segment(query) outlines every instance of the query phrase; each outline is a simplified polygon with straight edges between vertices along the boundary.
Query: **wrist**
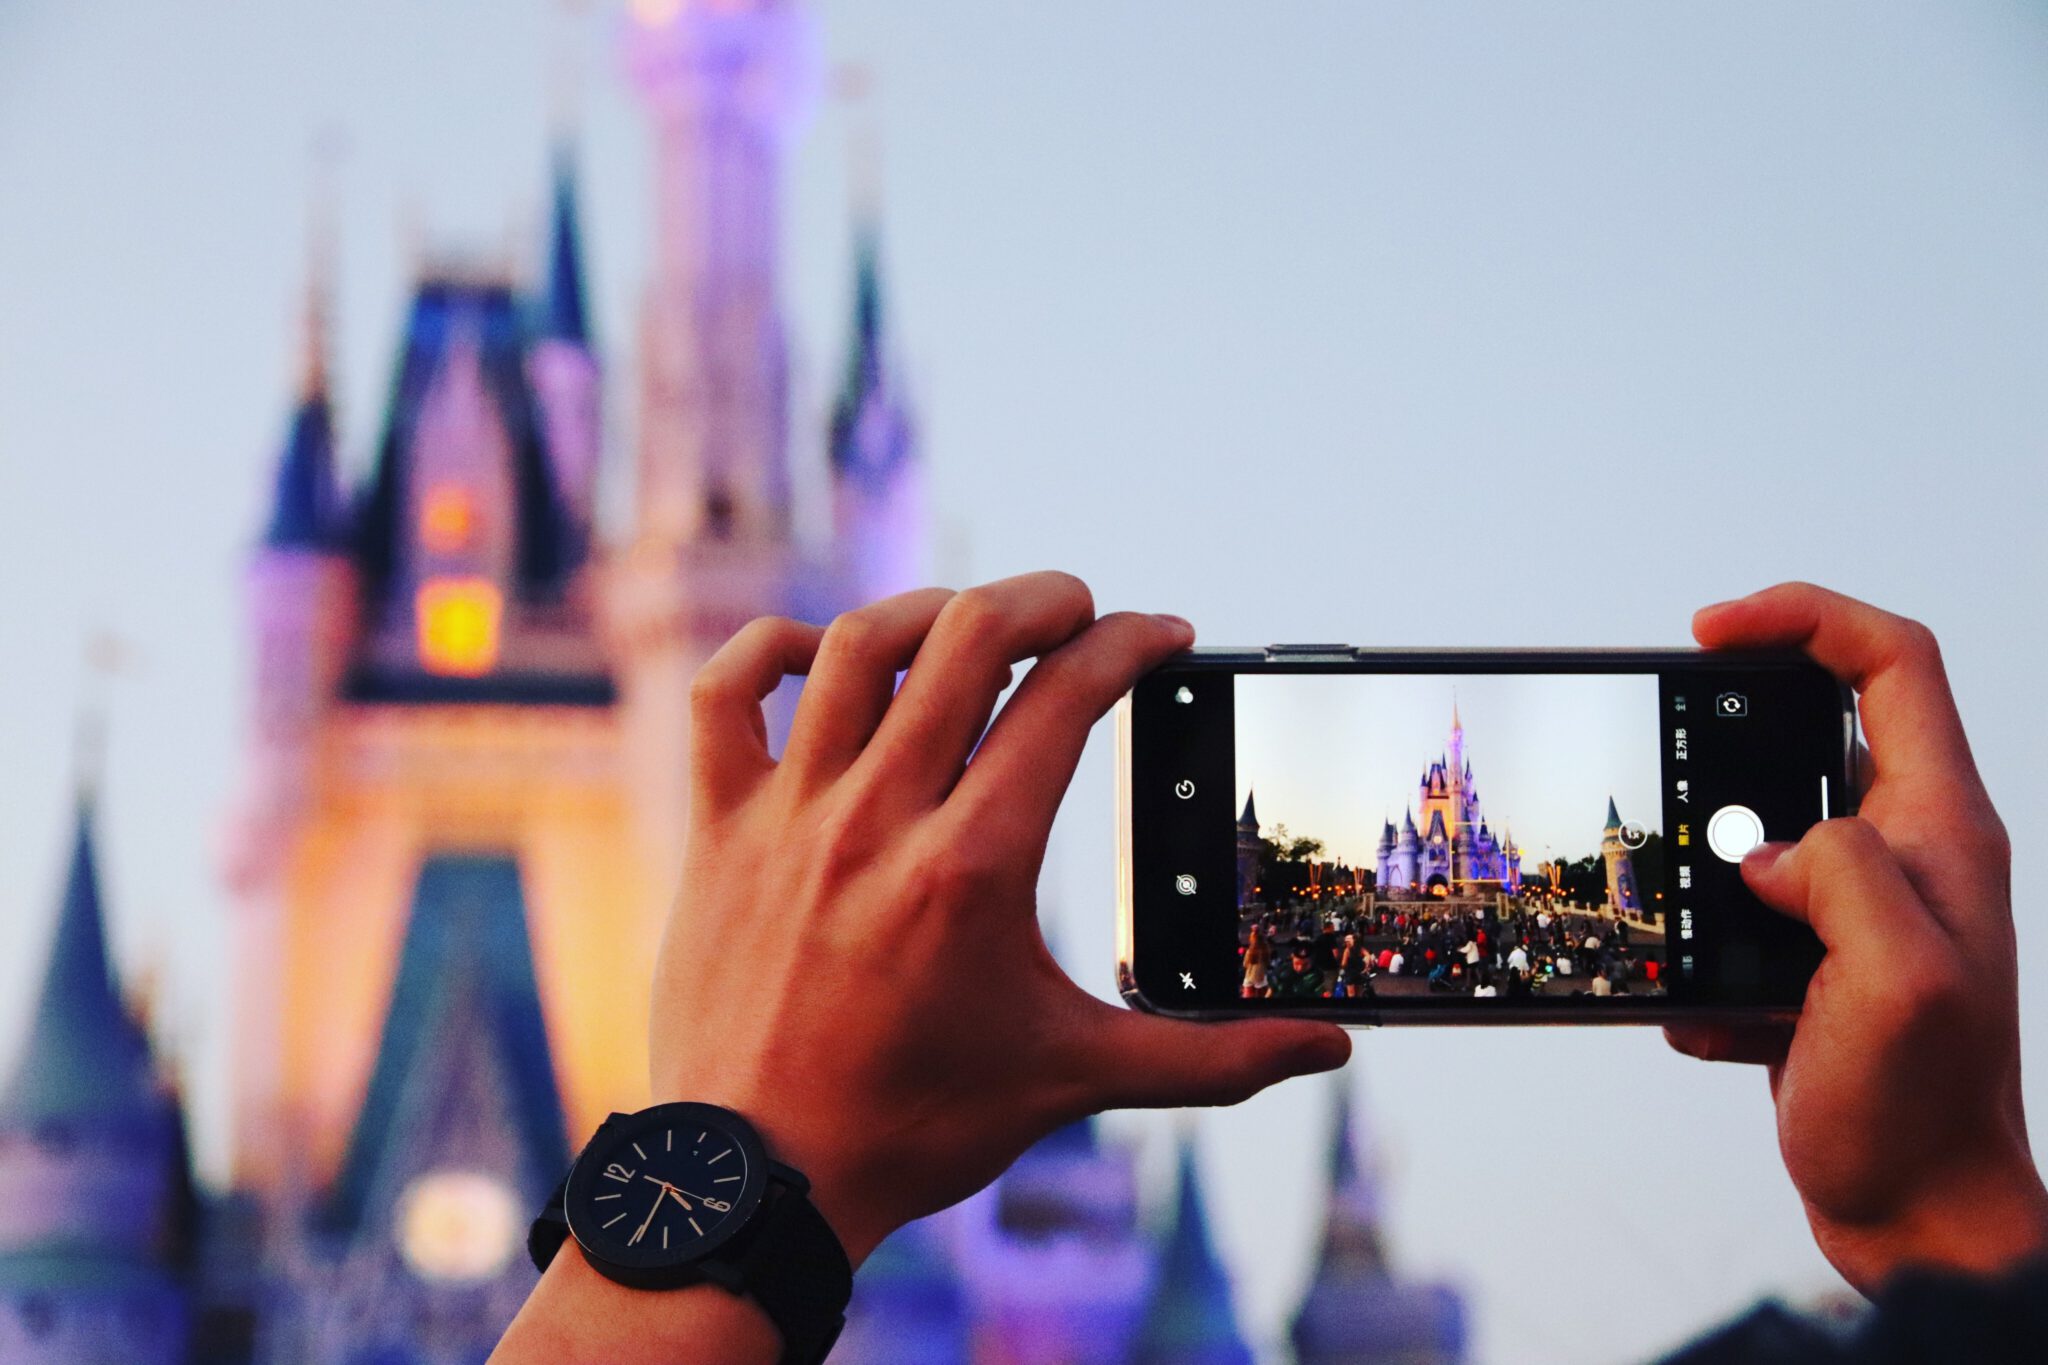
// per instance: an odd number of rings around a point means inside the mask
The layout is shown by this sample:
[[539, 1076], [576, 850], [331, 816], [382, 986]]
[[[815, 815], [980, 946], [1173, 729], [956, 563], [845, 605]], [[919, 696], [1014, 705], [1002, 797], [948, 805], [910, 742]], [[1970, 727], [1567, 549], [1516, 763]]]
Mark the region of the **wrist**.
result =
[[757, 1303], [709, 1285], [659, 1292], [626, 1288], [597, 1273], [571, 1241], [558, 1253], [492, 1356], [489, 1365], [669, 1365], [689, 1361], [754, 1362], [769, 1365], [780, 1358], [781, 1342], [777, 1329]]
[[2048, 1190], [2030, 1160], [2022, 1156], [2015, 1161], [1979, 1166], [1933, 1191], [1896, 1216], [1879, 1222], [1843, 1222], [1809, 1206], [1809, 1220], [1820, 1248], [1845, 1279], [1866, 1296], [1874, 1295], [1899, 1271], [1914, 1268], [1979, 1276], [1998, 1275], [2024, 1260], [2048, 1250]]
[[717, 1104], [742, 1116], [760, 1137], [771, 1159], [797, 1171], [809, 1184], [809, 1198], [837, 1237], [851, 1265], [857, 1270], [874, 1247], [904, 1221], [877, 1204], [870, 1192], [887, 1187], [887, 1182], [864, 1179], [838, 1125], [813, 1122], [788, 1106], [739, 1088], [706, 1080], [656, 1085], [654, 1102], [693, 1101]]

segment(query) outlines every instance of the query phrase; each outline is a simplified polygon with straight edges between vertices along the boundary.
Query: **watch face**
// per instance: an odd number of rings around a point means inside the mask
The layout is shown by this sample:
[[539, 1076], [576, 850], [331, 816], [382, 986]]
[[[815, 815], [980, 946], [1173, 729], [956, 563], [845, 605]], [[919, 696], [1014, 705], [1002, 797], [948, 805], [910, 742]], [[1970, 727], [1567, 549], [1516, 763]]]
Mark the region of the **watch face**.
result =
[[600, 1261], [619, 1267], [650, 1270], [685, 1266], [712, 1251], [745, 1226], [761, 1199], [767, 1176], [766, 1154], [758, 1137], [739, 1115], [711, 1104], [677, 1103], [648, 1109], [605, 1125], [576, 1161], [563, 1199], [570, 1228], [579, 1244]]

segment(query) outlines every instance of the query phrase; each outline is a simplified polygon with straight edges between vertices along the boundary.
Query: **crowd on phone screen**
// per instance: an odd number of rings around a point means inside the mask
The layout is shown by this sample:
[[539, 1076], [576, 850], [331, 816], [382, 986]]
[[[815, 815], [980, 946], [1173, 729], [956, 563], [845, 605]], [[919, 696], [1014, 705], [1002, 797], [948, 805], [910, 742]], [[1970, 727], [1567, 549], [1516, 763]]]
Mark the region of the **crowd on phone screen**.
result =
[[1518, 998], [1539, 994], [1605, 996], [1660, 992], [1663, 966], [1658, 952], [1635, 944], [1627, 921], [1538, 902], [1519, 902], [1503, 916], [1490, 907], [1382, 903], [1367, 913], [1355, 897], [1270, 908], [1251, 906], [1241, 916], [1242, 997], [1304, 1000], [1369, 998], [1392, 977], [1422, 982], [1428, 990], [1484, 998]]

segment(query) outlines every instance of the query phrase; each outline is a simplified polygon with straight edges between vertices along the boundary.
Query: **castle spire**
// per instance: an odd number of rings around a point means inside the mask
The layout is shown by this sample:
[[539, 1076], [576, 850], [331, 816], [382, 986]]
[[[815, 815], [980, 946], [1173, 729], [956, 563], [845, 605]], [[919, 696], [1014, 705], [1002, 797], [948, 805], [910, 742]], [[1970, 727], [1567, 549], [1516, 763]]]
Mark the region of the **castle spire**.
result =
[[589, 348], [589, 331], [580, 225], [577, 207], [575, 154], [565, 139], [554, 153], [550, 238], [538, 332], [544, 337]]
[[1608, 809], [1604, 829], [1610, 831], [1620, 830], [1623, 822], [1619, 816], [1614, 798], [1610, 795]]
[[327, 339], [330, 291], [331, 234], [317, 217], [309, 250], [308, 278], [303, 308], [300, 370], [296, 402], [274, 478], [272, 505], [263, 544], [273, 550], [323, 550], [335, 548], [346, 536], [346, 512], [338, 489], [330, 395]]
[[1259, 824], [1255, 808], [1255, 791], [1248, 788], [1247, 798], [1238, 821], [1238, 825], [1256, 830]]
[[1158, 1275], [1132, 1357], [1138, 1365], [1251, 1365], [1252, 1357], [1240, 1335], [1232, 1308], [1229, 1280], [1213, 1249], [1191, 1139], [1184, 1134], [1180, 1140], [1175, 1220], [1162, 1248]]
[[871, 484], [885, 480], [910, 456], [914, 433], [907, 411], [897, 397], [885, 354], [879, 232], [871, 217], [858, 228], [855, 247], [855, 284], [847, 365], [832, 412], [829, 435], [829, 454], [834, 471], [842, 475], [853, 475]]
[[1374, 1358], [1445, 1362], [1464, 1359], [1465, 1336], [1462, 1303], [1448, 1286], [1408, 1284], [1394, 1279], [1384, 1249], [1379, 1222], [1378, 1174], [1370, 1147], [1355, 1135], [1353, 1093], [1345, 1071], [1335, 1079], [1329, 1155], [1331, 1187], [1321, 1250], [1310, 1287], [1294, 1319], [1290, 1335], [1300, 1365], [1343, 1365], [1360, 1357], [1360, 1343], [1372, 1342]]
[[72, 855], [49, 957], [22, 1061], [0, 1098], [0, 1116], [18, 1122], [77, 1116], [131, 1117], [153, 1112], [154, 1078], [147, 1038], [120, 998], [108, 948], [95, 851], [93, 806], [82, 794], [76, 813]]

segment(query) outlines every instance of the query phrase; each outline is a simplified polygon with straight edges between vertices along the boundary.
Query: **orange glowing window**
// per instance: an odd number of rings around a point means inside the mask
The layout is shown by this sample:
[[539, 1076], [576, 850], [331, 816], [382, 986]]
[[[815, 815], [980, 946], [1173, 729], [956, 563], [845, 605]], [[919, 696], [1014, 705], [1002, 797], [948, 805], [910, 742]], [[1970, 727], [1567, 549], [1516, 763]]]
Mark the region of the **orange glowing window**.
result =
[[458, 486], [438, 485], [427, 491], [422, 503], [419, 531], [422, 543], [429, 551], [439, 554], [453, 554], [470, 545], [475, 527], [474, 505], [469, 491]]
[[417, 646], [422, 665], [430, 672], [443, 675], [471, 677], [487, 674], [497, 662], [502, 614], [502, 596], [497, 586], [481, 578], [435, 578], [422, 583], [416, 598]]

